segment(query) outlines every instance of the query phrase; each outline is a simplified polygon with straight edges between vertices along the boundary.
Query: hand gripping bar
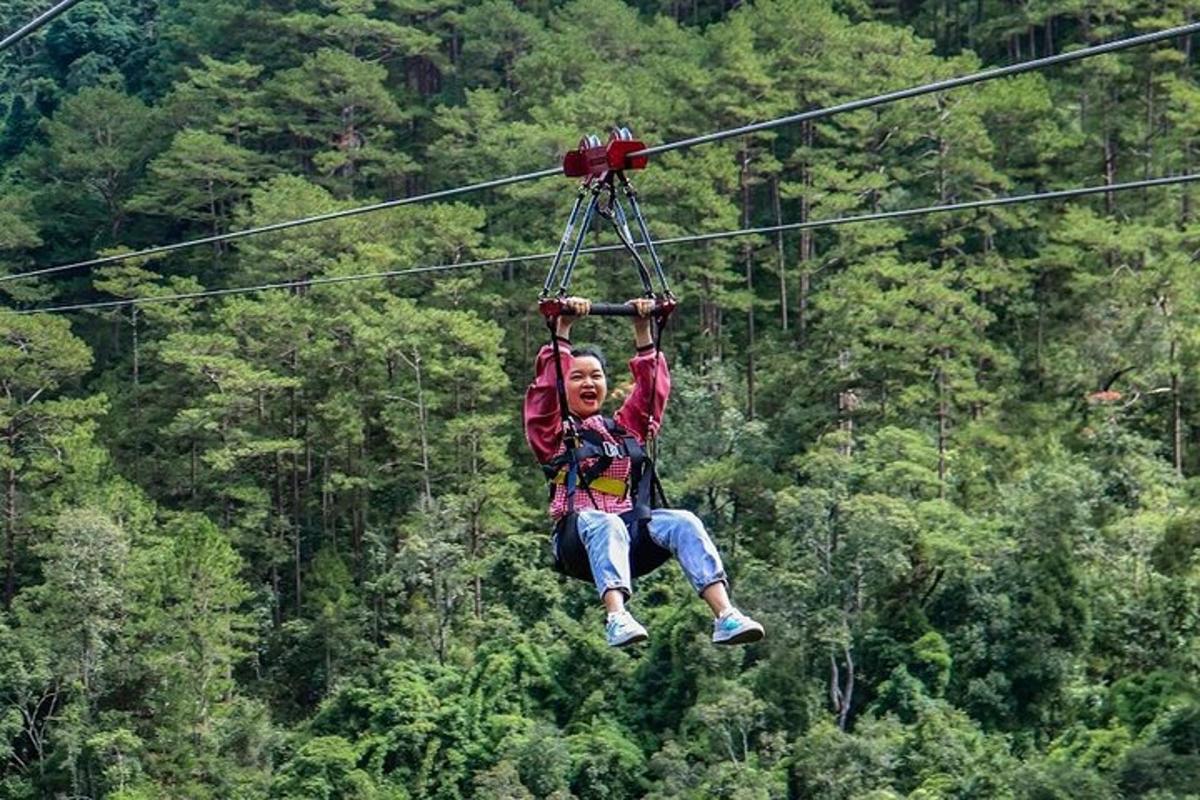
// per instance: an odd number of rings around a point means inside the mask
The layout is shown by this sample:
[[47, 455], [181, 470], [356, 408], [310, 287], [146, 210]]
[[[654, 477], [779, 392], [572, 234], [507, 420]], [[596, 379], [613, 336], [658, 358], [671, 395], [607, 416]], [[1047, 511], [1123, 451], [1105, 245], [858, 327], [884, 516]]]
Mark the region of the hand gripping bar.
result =
[[[638, 316], [637, 311], [633, 306], [623, 303], [593, 302], [590, 306], [589, 316], [616, 317], [633, 317]], [[574, 316], [565, 306], [561, 298], [548, 298], [539, 302], [539, 309], [543, 315], [550, 319], [561, 316]], [[665, 320], [674, 309], [676, 304], [673, 298], [656, 298], [654, 308], [650, 316], [661, 321]]]

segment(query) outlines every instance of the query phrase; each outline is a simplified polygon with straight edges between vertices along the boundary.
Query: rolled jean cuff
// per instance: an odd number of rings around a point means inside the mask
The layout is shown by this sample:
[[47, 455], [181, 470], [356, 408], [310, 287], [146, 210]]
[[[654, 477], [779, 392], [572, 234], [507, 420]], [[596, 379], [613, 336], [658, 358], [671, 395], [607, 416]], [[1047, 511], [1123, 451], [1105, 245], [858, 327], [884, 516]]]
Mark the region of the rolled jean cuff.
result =
[[725, 572], [722, 570], [710, 577], [693, 581], [693, 585], [698, 595], [702, 596], [705, 590], [712, 585], [719, 583], [724, 584], [728, 591], [729, 586], [729, 582]]
[[598, 591], [601, 601], [607, 592], [615, 589], [621, 591], [626, 601], [630, 599], [632, 595], [631, 587], [628, 585], [618, 580], [613, 580], [609, 579], [602, 587], [598, 586]]

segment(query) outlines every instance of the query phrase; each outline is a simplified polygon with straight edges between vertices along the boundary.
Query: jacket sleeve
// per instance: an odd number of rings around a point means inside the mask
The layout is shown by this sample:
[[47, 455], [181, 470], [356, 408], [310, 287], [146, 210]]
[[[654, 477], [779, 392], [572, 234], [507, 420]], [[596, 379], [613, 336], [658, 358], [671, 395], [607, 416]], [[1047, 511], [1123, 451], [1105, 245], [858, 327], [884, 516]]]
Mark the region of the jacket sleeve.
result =
[[[562, 421], [556, 386], [557, 376], [554, 364], [554, 347], [547, 343], [540, 350], [535, 361], [535, 380], [527, 389], [524, 402], [524, 423], [526, 438], [539, 463], [546, 463], [554, 457], [562, 443]], [[570, 367], [570, 344], [560, 344], [560, 358], [564, 375]]]
[[[652, 348], [644, 352], [640, 351], [629, 363], [634, 382], [633, 389], [613, 419], [636, 437], [644, 443], [650, 434], [657, 435], [672, 385], [665, 355], [656, 356]], [[649, 414], [652, 408], [654, 421], [652, 432], [647, 426]]]

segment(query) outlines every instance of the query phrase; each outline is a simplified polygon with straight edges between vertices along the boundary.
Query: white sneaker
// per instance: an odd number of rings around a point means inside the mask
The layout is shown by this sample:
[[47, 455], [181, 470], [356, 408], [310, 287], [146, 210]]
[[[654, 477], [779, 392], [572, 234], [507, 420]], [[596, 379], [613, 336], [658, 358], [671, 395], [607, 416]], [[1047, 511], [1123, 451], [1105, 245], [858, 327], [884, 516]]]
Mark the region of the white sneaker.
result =
[[606, 624], [606, 638], [609, 645], [615, 647], [622, 647], [647, 640], [648, 634], [644, 627], [637, 622], [627, 610], [616, 614], [610, 614]]
[[731, 608], [715, 621], [712, 640], [714, 644], [727, 645], [747, 644], [761, 640], [765, 634], [763, 626], [736, 609]]

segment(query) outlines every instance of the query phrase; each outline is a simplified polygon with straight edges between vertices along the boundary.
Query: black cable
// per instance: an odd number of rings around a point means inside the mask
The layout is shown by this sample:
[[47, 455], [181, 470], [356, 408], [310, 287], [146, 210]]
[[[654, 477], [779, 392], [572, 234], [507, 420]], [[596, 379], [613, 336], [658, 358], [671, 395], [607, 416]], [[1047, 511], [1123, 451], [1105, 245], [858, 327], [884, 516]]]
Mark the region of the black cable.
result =
[[75, 5], [82, 0], [63, 0], [18, 29], [0, 40], [0, 52], [5, 51]]
[[[1116, 184], [1085, 187], [875, 213], [676, 237], [654, 241], [655, 246], [695, 243], [784, 231], [805, 230], [1006, 206], [1029, 202], [1069, 199], [1084, 196], [1189, 183], [1200, 181], [1200, 173], [1162, 177]], [[336, 284], [545, 260], [554, 259], [554, 251], [516, 256], [510, 256], [456, 263], [416, 267], [373, 273], [321, 277], [159, 296], [79, 303], [42, 308], [9, 311], [17, 315], [106, 309], [152, 303], [194, 300], [275, 290]], [[625, 244], [587, 247], [580, 252], [592, 254], [625, 250]], [[636, 246], [645, 247], [645, 243], [637, 241]]]
[[0, 283], [8, 281], [53, 274], [75, 269], [95, 267], [136, 258], [153, 256], [203, 245], [233, 240], [387, 209], [439, 199], [561, 174], [561, 170], [555, 168], [398, 199], [378, 203], [366, 206], [292, 220], [140, 250], [108, 256], [0, 277]]
[[[841, 104], [648, 148], [634, 155], [647, 155], [661, 153], [801, 121], [817, 119], [848, 111], [863, 109], [929, 93], [972, 84], [1186, 35], [1200, 31], [1200, 22], [1190, 24], [1016, 64]], [[0, 276], [0, 283], [124, 261], [133, 258], [144, 257], [337, 219], [447, 197], [559, 175], [562, 171], [556, 167], [500, 179], [304, 218], [110, 256], [69, 263], [12, 275]]]

